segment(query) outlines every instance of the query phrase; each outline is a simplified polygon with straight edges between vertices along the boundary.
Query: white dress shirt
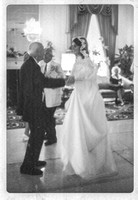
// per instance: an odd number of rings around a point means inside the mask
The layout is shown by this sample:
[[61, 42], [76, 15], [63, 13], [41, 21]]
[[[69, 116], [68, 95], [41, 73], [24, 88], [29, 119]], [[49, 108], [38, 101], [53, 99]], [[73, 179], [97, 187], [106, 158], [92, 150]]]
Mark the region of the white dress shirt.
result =
[[[45, 76], [51, 78], [65, 78], [64, 72], [63, 72], [61, 67], [57, 62], [56, 64], [53, 60], [48, 63], [47, 62], [47, 67], [46, 64], [44, 61], [39, 62], [40, 68], [41, 66], [41, 72], [44, 73]], [[49, 88], [44, 88], [44, 96], [46, 107], [56, 107], [60, 105], [61, 103], [62, 92], [62, 88], [55, 88], [53, 89]], [[55, 70], [51, 70], [51, 68], [54, 66], [56, 68]], [[45, 74], [45, 69], [46, 67], [46, 73]]]

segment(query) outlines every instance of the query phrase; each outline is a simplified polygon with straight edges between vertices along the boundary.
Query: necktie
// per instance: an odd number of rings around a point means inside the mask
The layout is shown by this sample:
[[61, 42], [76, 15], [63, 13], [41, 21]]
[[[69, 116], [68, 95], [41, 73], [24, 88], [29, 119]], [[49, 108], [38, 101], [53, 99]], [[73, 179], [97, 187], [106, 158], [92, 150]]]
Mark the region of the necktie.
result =
[[47, 62], [44, 69], [44, 74], [46, 77], [47, 67]]

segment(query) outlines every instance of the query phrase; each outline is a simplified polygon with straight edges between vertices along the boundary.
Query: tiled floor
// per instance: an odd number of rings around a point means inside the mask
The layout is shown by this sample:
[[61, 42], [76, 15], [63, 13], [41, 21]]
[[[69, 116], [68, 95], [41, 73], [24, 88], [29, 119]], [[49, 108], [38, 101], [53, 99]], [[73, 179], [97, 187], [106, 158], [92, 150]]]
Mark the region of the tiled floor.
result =
[[24, 175], [19, 174], [19, 168], [24, 156], [26, 146], [27, 142], [23, 142], [23, 133], [24, 129], [20, 129], [10, 130], [7, 131], [7, 191], [11, 193], [56, 193], [65, 193], [63, 192], [72, 193], [102, 193], [102, 192], [106, 193], [112, 192], [116, 193], [131, 192], [133, 191], [133, 120], [123, 120], [121, 121], [112, 121], [108, 122], [111, 142], [113, 149], [115, 159], [117, 164], [118, 170], [118, 174], [108, 178], [96, 179], [85, 181], [80, 178], [76, 176], [65, 176], [62, 172], [62, 164], [60, 160], [60, 146], [61, 140], [60, 133], [61, 125], [56, 126], [57, 130], [58, 143], [47, 147], [43, 146], [40, 157], [40, 159], [47, 161], [47, 165], [44, 171], [43, 177], [35, 177]]

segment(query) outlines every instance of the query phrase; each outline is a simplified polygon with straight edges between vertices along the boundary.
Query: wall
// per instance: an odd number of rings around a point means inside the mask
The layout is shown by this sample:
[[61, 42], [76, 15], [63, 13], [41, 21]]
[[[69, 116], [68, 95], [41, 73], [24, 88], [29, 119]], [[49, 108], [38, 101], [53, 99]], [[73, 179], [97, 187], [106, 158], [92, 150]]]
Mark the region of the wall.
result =
[[116, 42], [116, 53], [118, 53], [118, 48], [122, 48], [123, 47], [127, 44], [128, 45], [133, 45], [134, 47], [134, 10], [133, 6], [129, 5], [119, 5], [119, 10], [118, 27], [118, 34]]
[[23, 53], [28, 50], [29, 43], [26, 38], [27, 37], [23, 37], [23, 29], [25, 28], [25, 24], [26, 20], [28, 20], [33, 17], [33, 19], [34, 17], [37, 21], [39, 16], [38, 13], [38, 5], [9, 5], [7, 8], [7, 40], [8, 50], [11, 46], [12, 47], [17, 51], [21, 51], [19, 52]]
[[67, 51], [67, 36], [66, 32], [67, 28], [67, 12], [68, 6], [66, 5], [45, 5], [41, 6], [40, 4], [39, 9], [39, 16], [40, 24], [42, 28], [41, 41], [44, 45], [44, 46], [46, 45], [46, 41], [48, 40], [52, 42], [55, 49], [55, 58], [57, 62], [61, 62], [61, 54]]

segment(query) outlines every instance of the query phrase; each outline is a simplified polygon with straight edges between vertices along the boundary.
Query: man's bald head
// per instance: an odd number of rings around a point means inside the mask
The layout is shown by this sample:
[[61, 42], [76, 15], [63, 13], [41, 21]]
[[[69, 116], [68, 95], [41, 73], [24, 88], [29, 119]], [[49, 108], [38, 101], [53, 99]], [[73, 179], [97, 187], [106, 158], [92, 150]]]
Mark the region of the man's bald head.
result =
[[37, 60], [38, 62], [43, 59], [44, 49], [43, 45], [41, 45], [43, 44], [38, 42], [34, 42], [30, 44], [29, 49], [29, 54]]

